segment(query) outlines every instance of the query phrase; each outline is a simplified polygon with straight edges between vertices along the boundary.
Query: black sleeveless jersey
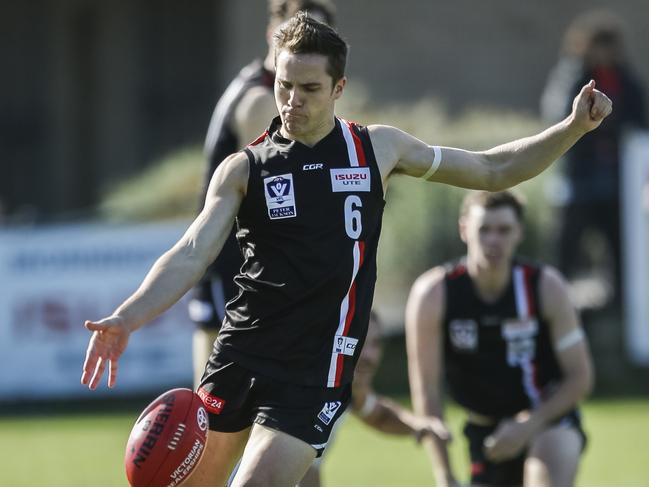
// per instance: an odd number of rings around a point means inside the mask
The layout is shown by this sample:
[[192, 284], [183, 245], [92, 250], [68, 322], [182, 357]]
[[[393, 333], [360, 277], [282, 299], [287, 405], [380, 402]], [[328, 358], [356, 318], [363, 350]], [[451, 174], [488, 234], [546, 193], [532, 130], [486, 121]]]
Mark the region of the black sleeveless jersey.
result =
[[309, 386], [338, 387], [351, 382], [355, 364], [366, 335], [376, 276], [376, 254], [384, 205], [382, 183], [367, 129], [336, 118], [334, 129], [313, 147], [283, 138], [278, 131], [282, 124], [277, 117], [263, 136], [245, 150], [249, 160], [248, 188], [237, 217], [237, 237], [244, 256], [244, 265], [235, 280], [242, 292], [226, 306], [226, 317], [217, 342], [217, 350], [226, 357], [252, 370], [281, 380]]
[[[231, 82], [219, 100], [212, 115], [206, 138], [204, 150], [208, 163], [204, 177], [204, 184], [199, 207], [203, 207], [208, 187], [214, 172], [220, 163], [228, 156], [238, 151], [251, 141], [247, 140], [240, 140], [233, 129], [233, 114], [242, 97], [253, 87], [265, 87], [272, 91], [274, 80], [274, 74], [265, 69], [261, 60], [256, 60], [243, 68]], [[227, 300], [231, 299], [234, 292], [234, 286], [231, 281], [238, 272], [243, 260], [233, 231], [225, 243], [223, 249], [215, 261], [208, 270], [207, 278], [216, 273], [222, 277]]]
[[450, 393], [461, 406], [480, 414], [499, 417], [509, 416], [522, 410], [535, 407], [539, 402], [545, 389], [552, 383], [560, 379], [562, 375], [553, 349], [548, 327], [539, 314], [539, 280], [542, 268], [534, 263], [513, 262], [511, 280], [503, 295], [494, 303], [485, 303], [479, 298], [463, 261], [448, 265], [445, 278], [446, 290], [446, 312], [444, 320], [444, 345], [446, 382]]

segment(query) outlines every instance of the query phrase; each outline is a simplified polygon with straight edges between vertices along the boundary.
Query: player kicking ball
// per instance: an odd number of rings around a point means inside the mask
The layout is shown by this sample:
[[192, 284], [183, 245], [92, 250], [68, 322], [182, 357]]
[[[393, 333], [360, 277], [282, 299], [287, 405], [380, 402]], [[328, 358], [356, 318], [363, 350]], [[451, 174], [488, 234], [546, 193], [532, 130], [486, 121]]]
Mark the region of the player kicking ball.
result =
[[92, 333], [81, 380], [94, 390], [107, 367], [109, 387], [115, 386], [118, 360], [127, 345], [129, 335], [172, 305], [196, 283], [219, 252], [235, 220], [238, 239], [245, 261], [235, 280], [240, 290], [238, 296], [228, 303], [224, 323], [198, 389], [210, 417], [206, 451], [186, 486], [223, 485], [238, 457], [242, 460], [232, 485], [294, 486], [326, 447], [331, 429], [350, 401], [353, 370], [365, 338], [376, 278], [376, 255], [384, 204], [384, 191], [392, 174], [402, 174], [463, 187], [499, 190], [540, 174], [587, 132], [596, 128], [612, 109], [610, 100], [589, 82], [576, 97], [571, 115], [540, 134], [481, 152], [431, 146], [398, 129], [383, 125], [363, 127], [335, 117], [335, 102], [344, 94], [347, 45], [333, 29], [299, 12], [275, 33], [275, 97], [279, 115], [256, 142], [225, 160], [215, 172], [208, 190], [205, 206], [182, 238], [156, 262], [138, 289], [111, 316], [85, 325]]

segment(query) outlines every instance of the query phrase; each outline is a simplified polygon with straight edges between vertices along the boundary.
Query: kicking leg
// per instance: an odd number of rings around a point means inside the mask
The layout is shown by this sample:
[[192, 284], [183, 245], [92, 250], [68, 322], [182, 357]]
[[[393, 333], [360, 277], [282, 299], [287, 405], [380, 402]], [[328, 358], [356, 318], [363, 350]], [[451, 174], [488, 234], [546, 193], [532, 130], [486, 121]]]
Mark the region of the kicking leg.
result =
[[232, 487], [293, 487], [300, 481], [316, 456], [316, 450], [305, 442], [287, 434], [258, 424], [254, 424], [237, 473], [232, 483]]
[[183, 487], [203, 487], [207, 486], [220, 487], [225, 486], [231, 471], [233, 469], [243, 450], [249, 435], [250, 427], [242, 431], [234, 433], [228, 433], [213, 431], [209, 431], [206, 450], [195, 470], [183, 485]]

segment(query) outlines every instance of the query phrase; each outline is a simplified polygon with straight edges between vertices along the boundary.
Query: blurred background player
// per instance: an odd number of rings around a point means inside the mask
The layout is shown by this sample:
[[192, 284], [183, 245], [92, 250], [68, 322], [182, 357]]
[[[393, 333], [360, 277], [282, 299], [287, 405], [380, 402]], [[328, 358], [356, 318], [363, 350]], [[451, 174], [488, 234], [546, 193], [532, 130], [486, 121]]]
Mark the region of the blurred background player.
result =
[[[229, 85], [217, 103], [209, 125], [204, 151], [207, 163], [201, 200], [202, 207], [212, 175], [222, 160], [255, 139], [266, 130], [268, 122], [278, 115], [273, 93], [274, 75], [274, 59], [272, 45], [272, 35], [276, 28], [300, 10], [304, 10], [318, 20], [333, 26], [335, 11], [333, 3], [327, 0], [268, 0], [269, 20], [266, 33], [268, 49], [265, 59], [256, 59], [242, 69]], [[243, 259], [235, 237], [234, 227], [219, 256], [193, 290], [189, 306], [189, 316], [197, 325], [193, 340], [194, 385], [199, 384], [224, 316], [226, 302], [235, 297], [238, 291], [233, 279], [240, 269]]]
[[[436, 418], [418, 416], [390, 399], [375, 392], [372, 383], [380, 364], [383, 354], [383, 326], [376, 312], [371, 311], [368, 332], [355, 370], [352, 388], [351, 412], [369, 426], [384, 433], [398, 435], [411, 435], [419, 442], [424, 436], [435, 435], [442, 441], [448, 441], [449, 434], [442, 421]], [[317, 458], [297, 487], [319, 487], [321, 483], [321, 464], [324, 457]], [[331, 447], [334, 434], [328, 440]]]
[[[593, 246], [586, 242], [587, 232], [594, 231], [606, 244], [607, 252], [599, 252], [612, 257], [598, 267], [600, 277], [604, 268], [609, 272], [603, 274], [604, 280], [613, 284], [583, 287], [590, 293], [576, 292], [578, 305], [585, 308], [600, 307], [612, 299], [619, 304], [621, 297], [620, 175], [620, 148], [625, 129], [647, 127], [644, 92], [625, 54], [622, 23], [615, 15], [604, 11], [590, 11], [575, 19], [565, 33], [561, 57], [549, 76], [541, 101], [541, 112], [547, 120], [558, 121], [571, 111], [572, 100], [583, 84], [591, 79], [611, 98], [616, 108], [615, 113], [602, 124], [599, 130], [583, 137], [565, 157], [564, 171], [566, 186], [558, 238], [558, 267], [572, 281], [585, 267], [584, 256], [593, 255]], [[593, 299], [593, 293], [596, 289], [600, 299]], [[600, 283], [592, 280], [583, 282]]]
[[[523, 205], [511, 192], [472, 192], [464, 199], [459, 222], [460, 236], [467, 246], [467, 255], [456, 262], [433, 268], [418, 278], [411, 291], [406, 310], [406, 329], [410, 380], [414, 411], [419, 414], [442, 419], [442, 383], [444, 378], [452, 396], [467, 412], [464, 433], [469, 440], [472, 486], [569, 486], [573, 484], [585, 440], [576, 404], [591, 390], [593, 378], [590, 353], [575, 310], [569, 301], [564, 280], [554, 268], [517, 259], [515, 251], [522, 238]], [[426, 439], [438, 486], [457, 485], [444, 443], [431, 437]]]

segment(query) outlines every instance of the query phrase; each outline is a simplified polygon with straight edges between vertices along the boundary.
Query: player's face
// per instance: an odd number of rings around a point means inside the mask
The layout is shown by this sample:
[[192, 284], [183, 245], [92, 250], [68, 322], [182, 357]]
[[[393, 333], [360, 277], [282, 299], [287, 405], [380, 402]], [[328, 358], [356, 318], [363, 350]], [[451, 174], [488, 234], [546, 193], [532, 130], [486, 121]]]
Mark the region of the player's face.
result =
[[331, 130], [333, 122], [335, 100], [341, 96], [346, 79], [342, 78], [334, 85], [333, 80], [326, 70], [328, 61], [325, 56], [318, 54], [294, 54], [283, 49], [276, 57], [275, 97], [278, 111], [282, 120], [284, 130], [289, 137], [298, 139], [307, 138], [311, 135], [325, 131], [324, 135]]
[[460, 230], [463, 241], [467, 244], [468, 256], [481, 266], [486, 267], [498, 267], [504, 265], [509, 265], [516, 249], [522, 238], [522, 228], [513, 208], [506, 206], [489, 209], [474, 204], [460, 222]]

